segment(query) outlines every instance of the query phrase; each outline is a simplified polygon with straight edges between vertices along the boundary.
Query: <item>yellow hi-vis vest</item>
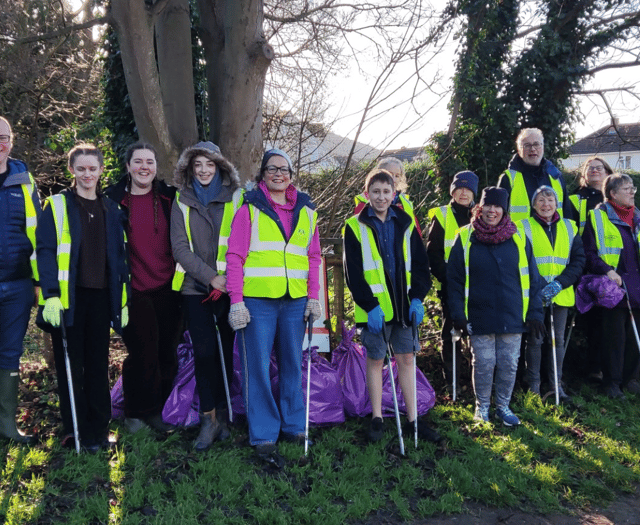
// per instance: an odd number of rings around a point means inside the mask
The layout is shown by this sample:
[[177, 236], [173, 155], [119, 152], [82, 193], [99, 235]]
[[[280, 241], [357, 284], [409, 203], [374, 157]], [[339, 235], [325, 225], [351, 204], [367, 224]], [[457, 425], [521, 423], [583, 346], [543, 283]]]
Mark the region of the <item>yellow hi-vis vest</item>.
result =
[[[353, 231], [361, 246], [364, 278], [382, 309], [386, 320], [391, 321], [394, 316], [393, 301], [387, 288], [386, 283], [383, 260], [376, 243], [373, 230], [358, 220], [358, 216], [353, 216], [346, 221], [345, 229], [347, 226]], [[411, 235], [415, 227], [413, 219], [403, 235], [403, 254], [405, 266], [405, 278], [407, 288], [405, 292], [408, 296], [411, 286], [411, 269], [412, 261], [410, 245]], [[355, 323], [366, 323], [368, 319], [368, 313], [356, 304], [355, 309]]]
[[25, 208], [25, 228], [26, 234], [32, 246], [33, 250], [30, 257], [30, 261], [33, 279], [37, 281], [39, 278], [36, 256], [36, 236], [37, 216], [35, 207], [32, 198], [32, 194], [35, 188], [35, 182], [32, 176], [29, 174], [29, 184], [21, 184], [24, 198]]
[[[216, 262], [216, 270], [219, 275], [225, 275], [226, 271], [226, 255], [233, 217], [243, 203], [244, 189], [238, 188], [234, 193], [231, 201], [225, 203], [222, 220], [219, 233], [218, 248]], [[190, 207], [179, 201], [179, 192], [177, 192], [175, 198], [179, 208], [182, 211], [185, 228], [191, 251], [194, 251], [190, 226]], [[185, 272], [184, 268], [177, 262], [176, 268], [172, 282], [172, 290], [176, 291], [180, 291], [184, 282]]]
[[[608, 217], [606, 210], [602, 209], [593, 209], [589, 214], [591, 222], [595, 235], [598, 254], [604, 262], [617, 270], [623, 245], [622, 235], [617, 227]], [[640, 244], [640, 232], [637, 241]]]
[[579, 234], [582, 235], [583, 234], [587, 219], [587, 199], [581, 198], [579, 194], [574, 194], [569, 196], [570, 201], [571, 201], [579, 214], [578, 229]]
[[458, 224], [452, 209], [451, 205], [447, 205], [430, 209], [428, 213], [429, 220], [435, 217], [444, 230], [444, 259], [447, 263], [455, 241], [457, 232], [459, 228]]
[[[522, 297], [522, 304], [523, 308], [522, 315], [523, 322], [526, 320], [529, 304], [530, 278], [528, 261], [525, 249], [526, 243], [526, 238], [522, 232], [516, 231], [512, 238], [518, 249], [519, 258], [518, 263]], [[471, 225], [467, 225], [458, 230], [463, 249], [465, 268], [465, 315], [468, 320], [469, 279], [470, 248], [471, 244], [470, 240], [472, 231]]]
[[[534, 255], [540, 275], [549, 283], [560, 275], [569, 262], [571, 249], [577, 230], [576, 224], [568, 219], [562, 219], [556, 223], [556, 235], [555, 244], [553, 248], [546, 233], [539, 222], [532, 217], [519, 222], [519, 227], [531, 242]], [[559, 306], [572, 307], [575, 303], [575, 295], [573, 285], [559, 292], [552, 301]]]
[[[64, 310], [69, 309], [69, 278], [71, 246], [72, 242], [69, 226], [66, 197], [60, 193], [47, 198], [45, 202], [45, 207], [50, 204], [56, 230], [57, 247], [56, 254], [56, 260], [58, 268], [58, 281], [60, 292], [60, 300]], [[126, 283], [123, 282], [121, 307], [127, 306], [127, 296]], [[44, 305], [45, 300], [40, 290], [39, 299], [39, 304]]]
[[[511, 186], [510, 201], [510, 207], [509, 211], [511, 220], [515, 222], [528, 218], [531, 213], [531, 205], [522, 173], [511, 169], [507, 169], [504, 174], [509, 178]], [[551, 186], [556, 193], [558, 200], [558, 205], [557, 210], [561, 218], [563, 217], [563, 195], [562, 186], [559, 179], [549, 176]]]
[[251, 235], [248, 253], [243, 269], [244, 280], [243, 295], [248, 297], [271, 298], [281, 298], [288, 292], [291, 298], [299, 298], [308, 296], [308, 286], [309, 262], [308, 253], [317, 223], [317, 213], [306, 205], [300, 210], [297, 223], [293, 225], [290, 238], [286, 241], [278, 225], [271, 217], [254, 206], [249, 204], [251, 223]]

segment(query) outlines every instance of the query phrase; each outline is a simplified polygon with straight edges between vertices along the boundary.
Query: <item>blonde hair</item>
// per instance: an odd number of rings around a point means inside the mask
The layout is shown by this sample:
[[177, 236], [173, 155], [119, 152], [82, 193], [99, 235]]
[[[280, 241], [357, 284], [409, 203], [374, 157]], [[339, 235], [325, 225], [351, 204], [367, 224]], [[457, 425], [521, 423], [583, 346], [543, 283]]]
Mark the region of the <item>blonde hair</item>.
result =
[[399, 159], [395, 157], [386, 157], [379, 160], [376, 165], [375, 168], [384, 170], [391, 173], [390, 168], [397, 168], [400, 173], [398, 179], [394, 184], [395, 190], [402, 192], [406, 191], [408, 187], [404, 166], [403, 162]]

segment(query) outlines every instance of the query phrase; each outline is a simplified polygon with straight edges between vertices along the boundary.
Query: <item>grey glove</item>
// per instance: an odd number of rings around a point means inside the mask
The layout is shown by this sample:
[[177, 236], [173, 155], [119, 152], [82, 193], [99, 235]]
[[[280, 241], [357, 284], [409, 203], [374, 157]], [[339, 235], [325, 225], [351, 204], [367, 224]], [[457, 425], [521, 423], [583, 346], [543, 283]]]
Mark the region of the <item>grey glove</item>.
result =
[[307, 321], [310, 314], [313, 316], [314, 321], [320, 319], [322, 316], [322, 308], [319, 300], [315, 299], [308, 299], [306, 305], [305, 309], [304, 316], [305, 321]]
[[231, 305], [229, 314], [228, 318], [229, 324], [234, 331], [237, 331], [246, 327], [250, 321], [250, 314], [243, 301]]

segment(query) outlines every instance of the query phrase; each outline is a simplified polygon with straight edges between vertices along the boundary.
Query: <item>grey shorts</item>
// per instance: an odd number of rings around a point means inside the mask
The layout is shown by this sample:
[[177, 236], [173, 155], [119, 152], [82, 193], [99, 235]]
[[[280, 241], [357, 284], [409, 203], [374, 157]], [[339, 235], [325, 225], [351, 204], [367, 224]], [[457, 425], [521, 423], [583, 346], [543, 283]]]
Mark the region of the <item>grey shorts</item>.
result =
[[[385, 325], [387, 339], [391, 344], [394, 353], [397, 354], [409, 353], [413, 352], [413, 336], [411, 327], [403, 327], [394, 323], [393, 325]], [[377, 334], [373, 334], [364, 326], [361, 335], [361, 339], [367, 353], [368, 358], [379, 360], [384, 358], [387, 350], [386, 344], [381, 332]]]

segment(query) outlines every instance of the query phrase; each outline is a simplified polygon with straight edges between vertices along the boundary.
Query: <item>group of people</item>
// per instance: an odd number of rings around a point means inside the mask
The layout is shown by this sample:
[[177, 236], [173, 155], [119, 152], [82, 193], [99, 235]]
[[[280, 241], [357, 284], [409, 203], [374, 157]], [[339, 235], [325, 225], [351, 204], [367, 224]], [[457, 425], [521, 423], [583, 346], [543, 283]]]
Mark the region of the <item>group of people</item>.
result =
[[[172, 429], [161, 417], [177, 371], [176, 348], [185, 326], [190, 332], [202, 420], [193, 448], [201, 452], [230, 436], [224, 380], [232, 377], [234, 343], [240, 354], [249, 439], [259, 457], [279, 464], [277, 441], [305, 441], [305, 405], [301, 384], [302, 344], [307, 320], [323, 317], [319, 298], [321, 253], [315, 204], [292, 184], [294, 168], [286, 151], [268, 149], [252, 184], [242, 188], [237, 170], [214, 143], [204, 141], [186, 149], [179, 158], [171, 187], [158, 178], [156, 152], [150, 144], [135, 143], [126, 151], [124, 177], [102, 192], [100, 181], [105, 166], [101, 151], [91, 144], [79, 144], [67, 154], [72, 186], [46, 199], [41, 209], [36, 187], [24, 163], [9, 157], [14, 138], [8, 121], [0, 117], [0, 247], [4, 256], [0, 260], [0, 435], [27, 444], [34, 439], [18, 430], [15, 421], [22, 342], [34, 300], [39, 304], [37, 324], [52, 335], [65, 446], [75, 442], [70, 386], [81, 445], [90, 453], [109, 446], [110, 403], [108, 369], [110, 329], [120, 332], [128, 352], [122, 367], [126, 430], [133, 433], [149, 426], [162, 432]], [[635, 190], [628, 175], [614, 174], [600, 157], [586, 162], [581, 190], [569, 199], [561, 174], [543, 155], [543, 137], [538, 129], [524, 129], [517, 139], [518, 151], [497, 187], [485, 188], [477, 206], [478, 178], [471, 170], [456, 174], [450, 187], [451, 203], [433, 210], [426, 246], [407, 190], [403, 163], [393, 158], [382, 159], [366, 178], [364, 192], [356, 198], [356, 209], [344, 228], [344, 261], [346, 281], [355, 302], [355, 316], [367, 354], [367, 386], [373, 413], [366, 433], [371, 441], [382, 439], [382, 372], [389, 345], [393, 347], [408, 418], [402, 430], [438, 442], [441, 436], [418, 417], [415, 402], [415, 341], [411, 329], [425, 318], [423, 302], [431, 286], [431, 273], [439, 280], [443, 312], [443, 363], [448, 381], [453, 373], [452, 329], [470, 335], [477, 419], [487, 421], [494, 382], [497, 417], [510, 426], [520, 422], [509, 408], [523, 333], [528, 333], [525, 349], [529, 390], [540, 394], [541, 351], [546, 317], [554, 316], [557, 347], [561, 349], [568, 309], [574, 304], [573, 286], [585, 269], [625, 285], [635, 316], [640, 310], [640, 265], [638, 261], [639, 211], [632, 206]], [[590, 359], [601, 369], [608, 395], [621, 398], [623, 389], [638, 391], [638, 354], [629, 335], [628, 319], [622, 306], [593, 314], [593, 324], [605, 322], [616, 329], [616, 336], [594, 349]], [[279, 396], [274, 396], [269, 374], [272, 351], [278, 362]], [[554, 378], [562, 398], [568, 397], [560, 385], [564, 351], [557, 351]], [[72, 384], [67, 383], [65, 353], [69, 357]]]

